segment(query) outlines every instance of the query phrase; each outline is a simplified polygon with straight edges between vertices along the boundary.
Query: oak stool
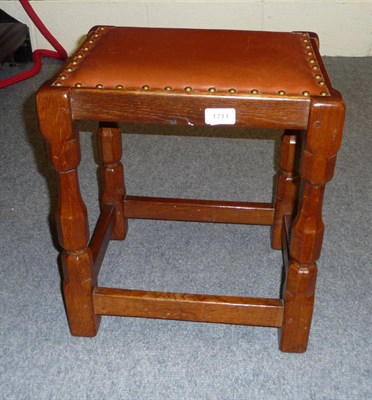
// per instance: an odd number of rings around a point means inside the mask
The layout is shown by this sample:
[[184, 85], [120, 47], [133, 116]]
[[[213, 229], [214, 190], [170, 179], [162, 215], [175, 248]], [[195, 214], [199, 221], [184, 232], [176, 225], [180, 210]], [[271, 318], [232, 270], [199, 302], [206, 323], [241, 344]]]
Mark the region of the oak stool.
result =
[[[332, 86], [319, 53], [317, 34], [304, 32], [290, 33], [218, 30], [136, 28], [100, 26], [91, 29], [81, 47], [70, 58], [55, 78], [45, 83], [37, 94], [37, 106], [40, 128], [45, 140], [50, 161], [58, 176], [59, 197], [56, 216], [59, 241], [62, 247], [63, 291], [71, 334], [79, 336], [94, 336], [97, 332], [101, 315], [142, 317], [275, 327], [280, 329], [280, 350], [287, 352], [304, 352], [307, 347], [313, 309], [317, 268], [316, 261], [320, 257], [323, 235], [322, 206], [325, 184], [332, 178], [343, 129], [344, 107], [341, 95]], [[132, 218], [266, 225], [272, 226], [272, 247], [283, 251], [285, 278], [281, 298], [275, 299], [146, 291], [98, 287], [97, 277], [110, 239], [123, 240], [127, 232], [127, 221]], [[143, 197], [126, 195], [123, 175], [121, 138], [118, 121], [143, 124], [224, 125], [284, 129], [274, 203], [262, 203]], [[87, 210], [80, 193], [77, 170], [80, 160], [78, 120], [99, 120], [98, 139], [100, 166], [100, 215], [91, 239], [89, 235]]]

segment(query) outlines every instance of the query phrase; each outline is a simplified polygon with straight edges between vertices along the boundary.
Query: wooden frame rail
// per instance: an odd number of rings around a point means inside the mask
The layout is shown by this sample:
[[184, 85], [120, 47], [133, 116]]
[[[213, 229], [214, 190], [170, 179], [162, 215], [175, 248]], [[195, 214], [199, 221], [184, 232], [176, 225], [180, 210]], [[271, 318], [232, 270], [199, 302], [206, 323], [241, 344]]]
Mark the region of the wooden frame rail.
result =
[[164, 220], [192, 221], [196, 222], [231, 223], [261, 225], [272, 225], [274, 217], [274, 209], [271, 203], [256, 203], [225, 201], [198, 200], [190, 199], [164, 198], [136, 196], [127, 196], [124, 200], [124, 211], [127, 218], [159, 219]]
[[[235, 126], [283, 129], [306, 129], [308, 122], [310, 99], [304, 96], [297, 96], [285, 97], [280, 95], [234, 94], [222, 94], [199, 93], [187, 94], [183, 91], [166, 91], [162, 90], [147, 92], [143, 90], [139, 91], [84, 88], [73, 88], [69, 89], [72, 104], [73, 120], [122, 121], [133, 123], [150, 124], [205, 125], [204, 108], [237, 108], [239, 111]], [[159, 110], [167, 110], [166, 114], [159, 112]]]
[[271, 327], [281, 327], [282, 323], [284, 306], [282, 300], [276, 299], [256, 298], [210, 295], [133, 290], [98, 287], [93, 292], [93, 300], [95, 313], [99, 315], [107, 315], [169, 319], [191, 321], [247, 325]]
[[89, 244], [89, 248], [91, 249], [93, 258], [93, 264], [94, 276], [97, 277], [105, 255], [114, 227], [115, 221], [115, 209], [114, 205], [107, 205], [103, 207], [103, 208], [98, 219], [96, 226]]
[[[281, 327], [284, 309], [283, 301], [279, 299], [241, 297], [200, 294], [191, 294], [170, 292], [148, 291], [95, 287], [93, 294], [94, 313], [98, 315], [110, 315], [167, 319], [273, 327]], [[253, 223], [270, 225], [273, 218], [273, 210], [270, 203], [247, 203], [200, 200], [190, 200], [127, 196], [124, 202], [127, 218], [136, 218], [173, 219], [219, 222]], [[97, 277], [114, 228], [115, 220], [115, 205], [106, 205], [102, 209], [89, 244], [92, 253], [94, 276]]]
[[290, 242], [290, 230], [292, 225], [292, 221], [290, 217], [288, 216], [284, 216], [283, 218], [282, 233], [282, 253], [283, 261], [284, 273], [284, 277], [285, 279], [288, 273], [288, 268], [290, 256], [290, 252], [289, 248]]

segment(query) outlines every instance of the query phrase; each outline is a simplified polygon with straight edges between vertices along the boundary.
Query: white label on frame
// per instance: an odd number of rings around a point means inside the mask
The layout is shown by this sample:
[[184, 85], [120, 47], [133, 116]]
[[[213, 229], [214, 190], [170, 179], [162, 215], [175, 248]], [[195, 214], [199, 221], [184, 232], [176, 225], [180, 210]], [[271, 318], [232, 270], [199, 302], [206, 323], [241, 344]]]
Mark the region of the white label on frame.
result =
[[236, 110], [233, 108], [206, 108], [205, 111], [205, 123], [208, 125], [234, 125], [236, 122]]

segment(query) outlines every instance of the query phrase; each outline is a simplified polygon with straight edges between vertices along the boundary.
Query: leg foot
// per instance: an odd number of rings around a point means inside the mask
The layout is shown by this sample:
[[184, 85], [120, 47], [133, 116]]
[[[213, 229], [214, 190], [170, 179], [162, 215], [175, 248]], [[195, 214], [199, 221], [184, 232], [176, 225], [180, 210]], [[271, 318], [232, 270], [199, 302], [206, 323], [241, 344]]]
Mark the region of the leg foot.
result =
[[317, 269], [316, 265], [302, 266], [291, 261], [288, 268], [284, 292], [283, 294], [285, 305], [283, 323], [280, 333], [280, 350], [284, 352], [291, 352], [298, 353], [305, 352], [307, 348], [313, 310], [315, 286], [316, 283]]
[[62, 254], [62, 262], [64, 274], [63, 290], [65, 302], [71, 334], [75, 336], [82, 336], [91, 337], [96, 335], [98, 330], [101, 316], [94, 314], [93, 303], [93, 290], [96, 285], [95, 279], [92, 277], [93, 261], [91, 252], [88, 247], [85, 251], [79, 254], [70, 254], [65, 251]]

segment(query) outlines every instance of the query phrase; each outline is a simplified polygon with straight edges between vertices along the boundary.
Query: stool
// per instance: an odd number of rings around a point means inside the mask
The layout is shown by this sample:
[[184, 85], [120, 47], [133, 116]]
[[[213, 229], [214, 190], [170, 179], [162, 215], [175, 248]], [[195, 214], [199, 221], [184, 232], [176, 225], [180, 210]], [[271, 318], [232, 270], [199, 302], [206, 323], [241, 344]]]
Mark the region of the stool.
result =
[[[142, 317], [275, 327], [280, 329], [280, 350], [287, 352], [304, 352], [307, 347], [313, 309], [317, 267], [316, 262], [320, 255], [323, 236], [322, 206], [325, 183], [332, 178], [338, 149], [341, 141], [344, 113], [342, 97], [332, 86], [319, 54], [317, 34], [301, 32], [286, 33], [218, 30], [136, 28], [99, 26], [89, 32], [85, 41], [53, 80], [46, 82], [36, 95], [40, 128], [45, 140], [50, 161], [58, 176], [59, 200], [56, 214], [58, 237], [62, 247], [63, 291], [71, 334], [79, 336], [94, 336], [97, 332], [101, 315]], [[284, 280], [281, 298], [275, 299], [146, 291], [98, 287], [97, 277], [110, 239], [123, 240], [127, 232], [127, 220], [131, 218], [267, 225], [272, 226], [272, 248], [282, 250], [284, 262]], [[121, 137], [118, 125], [122, 121], [145, 124], [222, 125], [284, 129], [274, 203], [262, 203], [143, 197], [126, 195], [123, 175]], [[87, 210], [80, 193], [77, 170], [80, 160], [78, 120], [99, 120], [98, 139], [100, 166], [100, 214], [93, 235], [89, 236]]]

